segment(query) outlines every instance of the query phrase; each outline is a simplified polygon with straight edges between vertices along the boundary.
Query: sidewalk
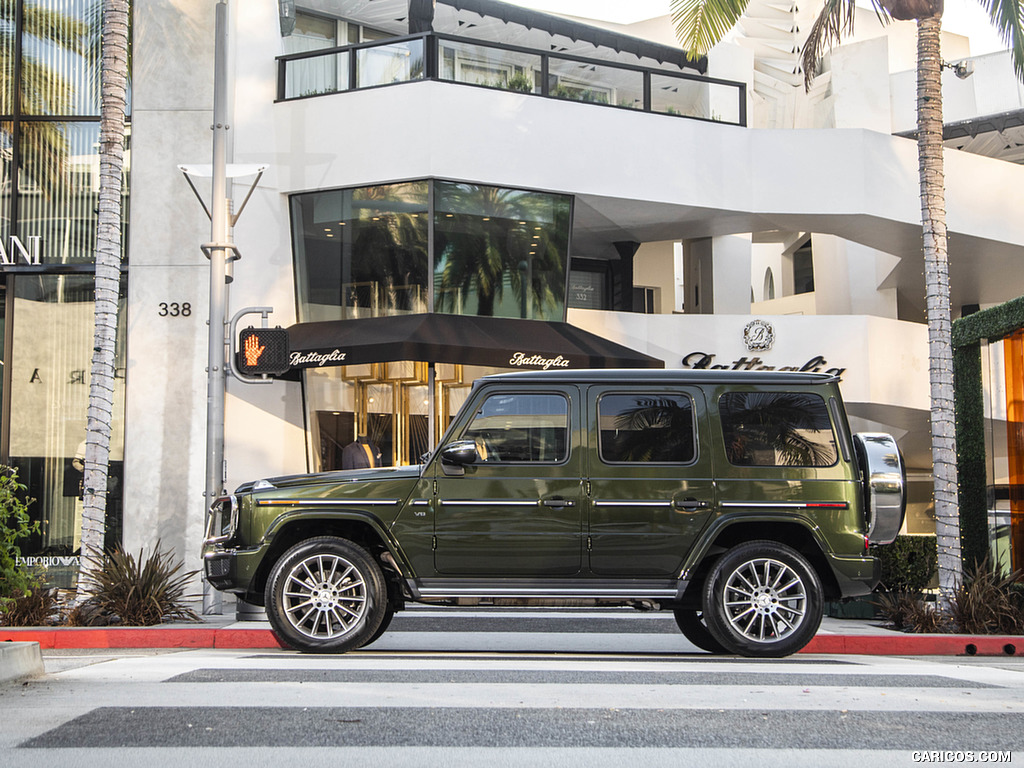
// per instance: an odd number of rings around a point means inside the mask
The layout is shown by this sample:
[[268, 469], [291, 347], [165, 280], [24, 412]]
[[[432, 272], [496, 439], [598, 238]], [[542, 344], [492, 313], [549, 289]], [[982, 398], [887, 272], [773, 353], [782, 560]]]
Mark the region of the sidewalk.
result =
[[[204, 616], [199, 623], [177, 623], [146, 627], [94, 627], [0, 628], [0, 643], [37, 642], [42, 649], [127, 648], [193, 648], [268, 649], [281, 647], [265, 621], [237, 621], [230, 615]], [[1024, 636], [984, 636], [937, 634], [906, 634], [879, 626], [876, 620], [840, 619], [825, 617], [817, 636], [800, 653], [885, 655], [1002, 656], [1024, 655]], [[0, 669], [0, 680], [5, 679]]]

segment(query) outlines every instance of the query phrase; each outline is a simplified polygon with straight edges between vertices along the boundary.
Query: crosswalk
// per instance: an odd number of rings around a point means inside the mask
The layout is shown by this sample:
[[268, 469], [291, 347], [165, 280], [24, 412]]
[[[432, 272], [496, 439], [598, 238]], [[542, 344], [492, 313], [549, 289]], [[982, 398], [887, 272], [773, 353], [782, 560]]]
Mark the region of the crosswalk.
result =
[[5, 724], [0, 731], [0, 766], [199, 765], [452, 766], [567, 766], [814, 765], [911, 765], [926, 762], [1024, 762], [1024, 665], [1016, 659], [927, 659], [802, 655], [777, 661], [712, 656], [687, 645], [670, 617], [607, 611], [505, 611], [418, 609], [398, 614], [389, 632], [366, 649], [340, 656], [303, 655], [284, 651], [207, 650], [47, 656], [47, 678], [0, 692]]

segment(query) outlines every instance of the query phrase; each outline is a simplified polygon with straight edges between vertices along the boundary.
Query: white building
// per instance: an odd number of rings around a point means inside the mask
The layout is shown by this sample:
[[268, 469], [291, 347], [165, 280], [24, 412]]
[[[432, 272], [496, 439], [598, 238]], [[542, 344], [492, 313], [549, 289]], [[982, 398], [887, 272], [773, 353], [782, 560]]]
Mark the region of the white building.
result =
[[[854, 427], [892, 432], [911, 467], [910, 533], [932, 533], [924, 283], [914, 119], [913, 24], [878, 28], [870, 12], [859, 22], [859, 38], [834, 50], [810, 91], [804, 92], [797, 52], [815, 9], [758, 1], [740, 27], [700, 68], [685, 63], [666, 16], [627, 26], [549, 16], [492, 0], [439, 0], [436, 5], [406, 0], [300, 0], [231, 2], [229, 23], [230, 163], [268, 166], [232, 234], [240, 252], [229, 288], [229, 316], [245, 307], [273, 306], [271, 320], [325, 355], [351, 341], [352, 322], [437, 311], [470, 324], [477, 314], [567, 324], [676, 368], [714, 366], [839, 372]], [[210, 223], [176, 166], [210, 163], [214, 3], [197, 0], [150, 0], [135, 7], [130, 196], [124, 366], [123, 519], [123, 543], [131, 551], [161, 540], [196, 566], [204, 519], [208, 262], [198, 246], [210, 240]], [[368, 330], [344, 366], [305, 357], [290, 375], [265, 386], [229, 379], [226, 412], [226, 488], [252, 479], [340, 466], [342, 447], [365, 434], [379, 445], [384, 463], [410, 463], [433, 442], [475, 378], [499, 367], [470, 340], [462, 358], [401, 359]], [[1005, 52], [971, 58], [970, 40], [949, 32], [942, 41], [948, 60], [973, 64], [973, 77], [946, 76], [946, 186], [953, 313], [1024, 295], [1024, 223], [1015, 193], [1023, 188], [1024, 94]], [[65, 524], [40, 553], [72, 555], [73, 506], [66, 476], [85, 424], [65, 387], [48, 397], [55, 415], [43, 436], [19, 420], [43, 401], [29, 400], [25, 372], [88, 368], [87, 348], [67, 353], [60, 327], [79, 324], [52, 307], [32, 327], [51, 323], [44, 342], [19, 341], [19, 303], [41, 299], [8, 286], [8, 334], [6, 396], [4, 460], [39, 457], [33, 494]], [[60, 275], [53, 227], [44, 233], [40, 266], [6, 266], [11, 282]], [[531, 359], [541, 334], [502, 338], [508, 358]], [[743, 331], [757, 319], [770, 329], [771, 347], [759, 348]], [[239, 203], [252, 177], [236, 179], [231, 195]]]

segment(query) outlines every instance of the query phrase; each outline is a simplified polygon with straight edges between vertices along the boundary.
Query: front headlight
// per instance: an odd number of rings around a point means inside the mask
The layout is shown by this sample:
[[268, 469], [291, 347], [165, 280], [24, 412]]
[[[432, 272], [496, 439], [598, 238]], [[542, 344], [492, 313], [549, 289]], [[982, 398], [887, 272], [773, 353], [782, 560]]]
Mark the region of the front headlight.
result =
[[209, 509], [205, 536], [207, 544], [218, 544], [226, 542], [233, 538], [237, 530], [238, 520], [238, 499], [233, 495], [219, 497]]

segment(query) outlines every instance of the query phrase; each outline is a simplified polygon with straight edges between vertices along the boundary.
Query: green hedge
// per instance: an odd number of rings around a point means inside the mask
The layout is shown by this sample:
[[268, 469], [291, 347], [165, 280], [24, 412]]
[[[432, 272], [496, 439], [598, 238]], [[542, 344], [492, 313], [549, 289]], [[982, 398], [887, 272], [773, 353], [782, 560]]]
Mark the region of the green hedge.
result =
[[930, 585], [937, 573], [937, 555], [936, 536], [904, 535], [896, 538], [892, 543], [876, 547], [872, 553], [881, 560], [881, 582], [880, 589], [892, 592], [904, 592], [919, 593]]
[[1024, 327], [1024, 296], [1005, 303], [961, 318], [953, 322], [952, 331], [958, 478], [962, 558], [965, 568], [970, 568], [984, 560], [989, 550], [989, 536], [987, 520], [988, 504], [986, 482], [986, 449], [984, 431], [983, 385], [980, 344], [982, 340], [997, 341]]

